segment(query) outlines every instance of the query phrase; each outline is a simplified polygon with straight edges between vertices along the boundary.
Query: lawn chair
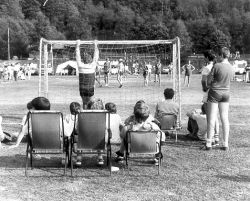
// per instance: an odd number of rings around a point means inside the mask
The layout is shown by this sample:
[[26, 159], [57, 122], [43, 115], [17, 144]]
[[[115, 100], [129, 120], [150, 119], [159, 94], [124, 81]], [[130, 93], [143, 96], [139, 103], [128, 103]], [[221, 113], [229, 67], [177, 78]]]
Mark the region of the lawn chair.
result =
[[[142, 155], [150, 154], [151, 156], [152, 154], [155, 159], [156, 154], [159, 161], [158, 170], [158, 175], [160, 174], [160, 170], [161, 162], [163, 156], [161, 150], [161, 145], [162, 135], [160, 131], [128, 131], [126, 135], [125, 145], [126, 149], [126, 152], [125, 157], [127, 169], [129, 169], [128, 166], [128, 158], [131, 157], [131, 154]], [[158, 132], [159, 132], [160, 138], [159, 140], [158, 138], [159, 144], [157, 141], [157, 136]]]
[[[33, 167], [32, 158], [32, 154], [65, 154], [65, 161], [67, 160], [69, 151], [67, 147], [65, 147], [64, 142], [63, 115], [61, 112], [53, 111], [33, 111], [28, 113], [28, 140], [26, 154], [26, 161], [25, 174], [27, 177], [28, 161], [28, 156], [30, 153], [30, 166]], [[64, 173], [65, 176], [66, 171], [66, 167], [67, 163], [65, 162]]]
[[[106, 152], [107, 154], [107, 165], [109, 168], [110, 174], [111, 176], [111, 146], [110, 141], [112, 134], [110, 128], [110, 115], [108, 111], [104, 110], [84, 110], [78, 114], [77, 122], [74, 134], [73, 140], [75, 139], [76, 146], [72, 146], [71, 151], [71, 176], [73, 176], [73, 167], [72, 152], [75, 152], [77, 154], [95, 154], [100, 153], [102, 154]], [[106, 141], [105, 140], [106, 132], [108, 135]]]
[[164, 114], [162, 117], [160, 124], [161, 124], [161, 130], [165, 133], [171, 134], [169, 133], [175, 133], [176, 139], [176, 143], [177, 141], [177, 133], [178, 135], [177, 130], [178, 130], [177, 125], [177, 116], [174, 114]]

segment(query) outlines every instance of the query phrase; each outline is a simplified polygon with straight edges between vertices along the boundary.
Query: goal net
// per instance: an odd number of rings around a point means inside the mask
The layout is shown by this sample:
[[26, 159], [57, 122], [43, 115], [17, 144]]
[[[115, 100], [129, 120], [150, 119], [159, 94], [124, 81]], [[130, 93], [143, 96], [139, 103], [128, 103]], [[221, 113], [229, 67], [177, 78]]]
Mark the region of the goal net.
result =
[[[126, 117], [132, 113], [134, 104], [139, 100], [144, 100], [150, 107], [152, 115], [154, 115], [156, 103], [165, 98], [163, 92], [165, 88], [173, 88], [175, 92], [174, 100], [181, 107], [180, 64], [180, 42], [178, 37], [171, 40], [147, 40], [127, 41], [123, 40], [119, 41], [98, 41], [99, 57], [97, 69], [95, 92], [95, 97], [101, 98], [105, 103], [110, 102], [114, 102], [117, 106], [117, 111], [122, 117]], [[39, 96], [43, 96], [48, 97], [52, 104], [57, 105], [61, 105], [61, 108], [67, 112], [68, 106], [72, 101], [76, 101], [81, 102], [79, 91], [78, 70], [75, 57], [75, 51], [76, 41], [47, 40], [42, 38], [40, 42], [39, 77], [39, 87], [38, 92]], [[94, 41], [80, 41], [80, 50], [83, 63], [94, 55]], [[117, 65], [121, 58], [125, 65], [124, 83], [122, 88], [118, 88], [119, 85], [116, 79]], [[111, 73], [108, 87], [105, 87], [103, 75], [103, 65], [107, 57], [111, 62]], [[161, 84], [155, 80], [155, 75], [154, 71], [156, 63], [159, 59], [162, 65], [161, 74]], [[151, 69], [151, 73], [148, 86], [144, 86], [143, 69], [146, 65]], [[179, 125], [181, 121], [181, 108], [178, 118]], [[99, 85], [97, 81], [101, 81]]]

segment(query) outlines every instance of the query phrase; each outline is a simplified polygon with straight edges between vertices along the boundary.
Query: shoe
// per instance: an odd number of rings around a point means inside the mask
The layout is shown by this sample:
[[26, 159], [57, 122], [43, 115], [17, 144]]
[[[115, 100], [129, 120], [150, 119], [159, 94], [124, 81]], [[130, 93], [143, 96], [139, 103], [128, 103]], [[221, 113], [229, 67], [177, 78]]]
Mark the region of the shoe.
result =
[[115, 161], [118, 162], [123, 162], [124, 160], [124, 153], [123, 155], [120, 151], [116, 151], [118, 152], [115, 152], [117, 156], [116, 155]]
[[75, 166], [79, 167], [83, 164], [82, 163], [81, 161], [76, 161]]
[[219, 146], [219, 141], [214, 141], [213, 143], [212, 141], [212, 146], [215, 147], [215, 146]]
[[111, 171], [114, 172], [119, 171], [119, 167], [111, 166]]
[[230, 149], [227, 147], [221, 147], [220, 149], [224, 151], [228, 151]]
[[34, 154], [33, 157], [34, 159], [41, 160], [42, 156], [41, 158], [41, 155], [37, 154]]
[[159, 161], [156, 157], [154, 160], [154, 164], [157, 166], [159, 166]]
[[202, 150], [211, 151], [212, 149], [212, 147], [207, 147], [205, 143], [202, 147], [199, 148]]
[[97, 165], [100, 166], [104, 165], [104, 161], [103, 158], [99, 158], [97, 161]]
[[122, 84], [118, 87], [121, 88], [123, 85]]

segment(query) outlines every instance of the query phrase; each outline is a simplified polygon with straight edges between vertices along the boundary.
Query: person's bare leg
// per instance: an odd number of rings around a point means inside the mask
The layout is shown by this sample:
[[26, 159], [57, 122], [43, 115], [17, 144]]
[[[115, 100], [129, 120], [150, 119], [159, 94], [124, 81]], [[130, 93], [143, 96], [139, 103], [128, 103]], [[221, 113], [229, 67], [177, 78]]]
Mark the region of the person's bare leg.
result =
[[208, 108], [207, 115], [207, 140], [206, 145], [207, 147], [211, 147], [212, 145], [212, 137], [214, 134], [216, 118], [217, 118], [218, 107], [218, 103], [216, 103], [208, 102], [207, 104]]
[[220, 103], [219, 104], [219, 110], [222, 123], [222, 146], [224, 147], [228, 147], [229, 131], [229, 126], [230, 128], [228, 116], [229, 110], [229, 102], [222, 102]]

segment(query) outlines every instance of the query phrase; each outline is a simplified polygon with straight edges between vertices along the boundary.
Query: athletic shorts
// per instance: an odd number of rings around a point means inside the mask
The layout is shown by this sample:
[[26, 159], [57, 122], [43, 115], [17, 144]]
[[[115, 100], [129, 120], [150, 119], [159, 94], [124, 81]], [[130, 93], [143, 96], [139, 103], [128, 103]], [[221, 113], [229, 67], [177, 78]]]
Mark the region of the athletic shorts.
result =
[[160, 74], [161, 74], [160, 70], [156, 69], [155, 72], [155, 74], [159, 75]]
[[118, 73], [121, 77], [124, 73], [123, 71], [119, 71]]
[[95, 73], [87, 74], [79, 73], [79, 86], [80, 96], [85, 96], [90, 97], [94, 95], [95, 76]]
[[108, 72], [104, 72], [105, 75], [108, 75]]
[[210, 89], [208, 93], [208, 102], [218, 103], [219, 102], [229, 102], [230, 96], [229, 90], [216, 90]]

